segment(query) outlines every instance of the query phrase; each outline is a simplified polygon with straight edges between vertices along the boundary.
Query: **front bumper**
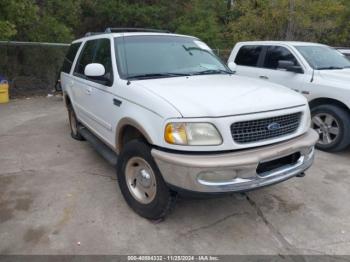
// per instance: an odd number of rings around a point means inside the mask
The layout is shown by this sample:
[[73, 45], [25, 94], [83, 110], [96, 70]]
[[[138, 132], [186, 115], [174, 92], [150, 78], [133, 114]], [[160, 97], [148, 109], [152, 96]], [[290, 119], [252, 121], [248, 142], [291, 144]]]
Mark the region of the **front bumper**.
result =
[[[203, 155], [176, 154], [153, 149], [152, 154], [162, 174], [165, 181], [170, 185], [174, 187], [190, 191], [204, 193], [214, 193], [237, 192], [247, 191], [281, 182], [302, 173], [312, 165], [314, 157], [314, 146], [319, 138], [317, 134], [314, 130], [310, 129], [306, 134], [288, 141], [268, 146], [247, 150], [230, 153]], [[291, 155], [298, 154], [298, 159], [292, 164], [287, 164], [263, 173], [257, 173], [257, 169], [260, 163], [264, 163]]]

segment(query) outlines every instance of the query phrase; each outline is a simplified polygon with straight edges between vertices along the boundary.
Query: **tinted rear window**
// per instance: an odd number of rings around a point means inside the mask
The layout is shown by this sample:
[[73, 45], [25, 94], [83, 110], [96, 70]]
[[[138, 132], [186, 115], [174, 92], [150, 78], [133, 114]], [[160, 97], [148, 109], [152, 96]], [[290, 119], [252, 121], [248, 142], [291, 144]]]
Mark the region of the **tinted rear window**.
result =
[[81, 42], [79, 43], [75, 43], [70, 46], [68, 51], [64, 59], [63, 65], [62, 67], [62, 71], [66, 73], [69, 73], [71, 69], [74, 59], [81, 44]]
[[241, 47], [236, 57], [235, 62], [237, 65], [250, 66], [256, 67], [258, 65], [258, 61], [262, 50], [262, 46], [255, 46], [249, 45], [251, 46], [245, 46]]

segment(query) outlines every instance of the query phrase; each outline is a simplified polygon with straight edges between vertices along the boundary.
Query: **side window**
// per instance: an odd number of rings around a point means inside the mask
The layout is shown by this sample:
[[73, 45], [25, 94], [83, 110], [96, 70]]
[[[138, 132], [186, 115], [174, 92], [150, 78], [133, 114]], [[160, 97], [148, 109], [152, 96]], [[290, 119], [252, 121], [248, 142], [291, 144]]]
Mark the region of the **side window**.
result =
[[97, 48], [95, 54], [95, 56], [93, 60], [93, 63], [98, 63], [102, 64], [105, 68], [105, 73], [104, 78], [108, 79], [112, 84], [113, 76], [112, 64], [111, 55], [111, 49], [110, 40], [108, 39], [100, 39], [98, 42]]
[[66, 55], [64, 59], [63, 65], [61, 71], [69, 74], [74, 60], [78, 50], [81, 45], [81, 41], [80, 43], [77, 43], [71, 44]]
[[236, 57], [235, 62], [237, 65], [248, 66], [256, 67], [258, 64], [259, 58], [262, 51], [262, 46], [258, 46], [250, 45], [249, 46], [245, 46], [241, 47]]
[[87, 64], [92, 63], [93, 63], [93, 60], [96, 46], [98, 41], [96, 40], [90, 40], [92, 41], [87, 41], [85, 44], [78, 60], [75, 67], [74, 74], [80, 76], [84, 76], [85, 79], [84, 73], [84, 70]]
[[278, 67], [278, 61], [282, 60], [289, 61], [293, 62], [295, 66], [299, 64], [294, 56], [287, 48], [279, 46], [269, 46], [267, 50], [267, 51], [264, 63], [264, 68], [273, 69], [277, 69]]
[[[96, 40], [91, 40], [86, 42], [81, 53], [76, 65], [74, 72], [76, 76], [88, 79], [88, 80], [103, 84], [107, 84], [105, 80], [109, 80], [107, 85], [111, 85], [113, 81], [113, 75], [111, 55], [111, 47], [109, 39], [100, 39]], [[84, 75], [85, 66], [91, 63], [98, 63], [102, 64], [105, 68], [105, 75], [101, 77], [101, 80], [95, 78], [93, 79], [89, 78]]]

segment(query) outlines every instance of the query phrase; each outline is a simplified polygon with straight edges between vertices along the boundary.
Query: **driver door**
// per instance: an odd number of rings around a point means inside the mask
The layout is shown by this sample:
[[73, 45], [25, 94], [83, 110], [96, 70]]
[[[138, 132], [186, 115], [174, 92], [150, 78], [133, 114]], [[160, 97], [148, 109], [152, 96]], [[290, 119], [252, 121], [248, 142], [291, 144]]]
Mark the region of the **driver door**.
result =
[[294, 90], [305, 90], [306, 86], [306, 83], [308, 83], [308, 77], [305, 73], [300, 73], [290, 72], [283, 69], [278, 68], [278, 62], [282, 60], [287, 61], [291, 61], [294, 65], [298, 65], [302, 67], [302, 65], [288, 48], [281, 46], [266, 46], [265, 56], [261, 63], [257, 69], [256, 73], [260, 79], [265, 80], [288, 87]]
[[[85, 45], [74, 71], [74, 75], [76, 79], [76, 89], [80, 96], [79, 100], [81, 102], [79, 106], [80, 111], [79, 120], [99, 137], [107, 143], [112, 144], [114, 138], [113, 131], [113, 112], [115, 111], [115, 107], [113, 104], [113, 73], [111, 53], [111, 39], [107, 38], [100, 38], [102, 39], [88, 40]], [[86, 76], [84, 73], [85, 67], [91, 63], [98, 63], [103, 65], [105, 69], [105, 73], [102, 80], [95, 78]]]

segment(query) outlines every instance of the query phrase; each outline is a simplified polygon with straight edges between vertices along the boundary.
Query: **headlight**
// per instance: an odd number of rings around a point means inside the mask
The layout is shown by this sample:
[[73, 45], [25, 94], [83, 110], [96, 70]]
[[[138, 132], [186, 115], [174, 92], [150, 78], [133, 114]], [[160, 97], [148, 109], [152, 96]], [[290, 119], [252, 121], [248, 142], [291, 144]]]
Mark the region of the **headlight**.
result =
[[166, 142], [170, 144], [181, 145], [198, 145], [202, 146], [219, 145], [222, 143], [222, 139], [220, 135], [215, 126], [209, 123], [170, 123], [166, 125], [164, 137]]

